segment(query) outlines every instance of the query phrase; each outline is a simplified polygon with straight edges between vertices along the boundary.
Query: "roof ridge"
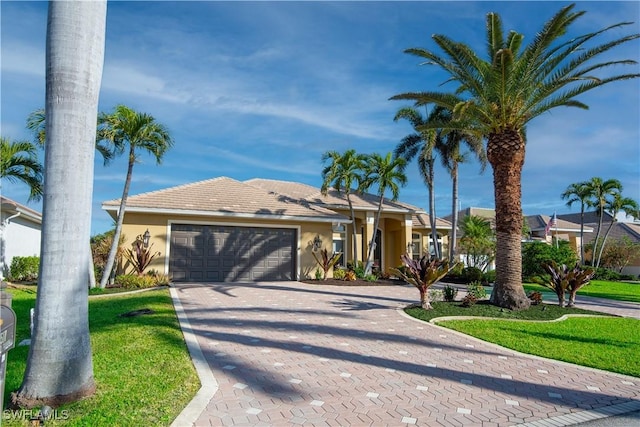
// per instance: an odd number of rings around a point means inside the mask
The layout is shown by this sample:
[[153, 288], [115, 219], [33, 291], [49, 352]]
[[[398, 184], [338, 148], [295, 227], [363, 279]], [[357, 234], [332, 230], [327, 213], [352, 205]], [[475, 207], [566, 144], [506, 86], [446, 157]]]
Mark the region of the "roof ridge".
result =
[[[226, 176], [220, 176], [199, 181], [187, 183], [165, 188], [154, 190], [136, 194], [129, 197], [136, 197], [152, 195], [158, 193], [184, 188], [188, 188], [196, 185], [200, 185], [207, 182], [212, 182], [225, 179], [237, 182], [241, 182]], [[115, 199], [111, 199], [103, 203], [108, 203], [116, 201], [121, 200], [121, 198], [117, 198]]]

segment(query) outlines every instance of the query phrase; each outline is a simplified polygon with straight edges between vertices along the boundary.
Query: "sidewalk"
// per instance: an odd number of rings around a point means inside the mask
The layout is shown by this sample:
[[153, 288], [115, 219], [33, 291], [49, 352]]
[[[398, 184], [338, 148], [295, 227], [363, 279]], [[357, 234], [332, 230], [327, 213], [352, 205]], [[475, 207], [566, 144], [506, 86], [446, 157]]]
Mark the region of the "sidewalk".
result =
[[307, 285], [294, 282], [277, 283], [184, 285], [170, 290], [184, 311], [177, 308], [197, 368], [203, 379], [203, 390], [172, 425], [179, 427], [221, 425], [247, 426], [330, 425], [349, 426], [375, 425], [472, 426], [552, 426], [570, 425], [615, 414], [640, 410], [640, 379], [591, 369], [521, 354], [433, 325], [417, 321], [405, 315], [401, 308], [416, 301], [418, 294], [414, 287], [336, 287]]

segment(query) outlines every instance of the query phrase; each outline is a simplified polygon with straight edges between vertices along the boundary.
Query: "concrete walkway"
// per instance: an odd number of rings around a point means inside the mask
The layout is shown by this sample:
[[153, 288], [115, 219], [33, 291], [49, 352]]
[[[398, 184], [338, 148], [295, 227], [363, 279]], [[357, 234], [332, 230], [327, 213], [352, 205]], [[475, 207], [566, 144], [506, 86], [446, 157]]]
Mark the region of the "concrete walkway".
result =
[[[405, 315], [401, 309], [418, 298], [418, 291], [410, 286], [378, 287], [340, 287], [308, 285], [295, 282], [278, 283], [183, 285], [171, 289], [190, 352], [203, 383], [201, 391], [174, 422], [173, 426], [284, 426], [297, 425], [330, 426], [566, 426], [617, 414], [640, 410], [640, 378], [619, 375], [521, 354], [433, 325], [417, 321]], [[637, 305], [625, 308], [637, 314]]]

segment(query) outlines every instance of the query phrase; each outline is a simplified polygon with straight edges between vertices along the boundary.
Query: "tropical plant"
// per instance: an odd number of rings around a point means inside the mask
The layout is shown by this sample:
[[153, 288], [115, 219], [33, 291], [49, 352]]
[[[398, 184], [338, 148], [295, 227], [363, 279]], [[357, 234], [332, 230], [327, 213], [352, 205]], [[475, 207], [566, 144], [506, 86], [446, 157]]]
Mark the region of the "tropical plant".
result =
[[38, 279], [40, 258], [37, 256], [14, 256], [11, 261], [9, 272], [9, 279], [13, 281], [33, 281]]
[[428, 296], [429, 288], [435, 283], [444, 277], [449, 272], [449, 264], [447, 260], [429, 259], [428, 255], [423, 255], [420, 259], [416, 260], [412, 259], [408, 254], [403, 254], [401, 257], [404, 267], [403, 269], [395, 268], [390, 269], [393, 273], [408, 283], [416, 287], [420, 293], [420, 306], [424, 309], [432, 309]]
[[12, 394], [12, 404], [24, 408], [47, 405], [55, 407], [93, 394], [96, 388], [93, 373], [91, 342], [89, 332], [87, 280], [89, 276], [90, 256], [87, 246], [90, 238], [93, 179], [95, 127], [103, 64], [107, 1], [85, 2], [54, 1], [49, 3], [47, 26], [46, 69], [47, 149], [44, 172], [44, 193], [47, 197], [43, 210], [40, 274], [34, 314], [34, 327], [23, 381], [18, 391]]
[[580, 248], [581, 246], [580, 255], [580, 263], [584, 265], [584, 220], [585, 208], [589, 206], [591, 194], [588, 183], [586, 182], [571, 183], [562, 194], [561, 198], [567, 200], [566, 206], [571, 207], [576, 202], [580, 202]]
[[0, 137], [0, 178], [5, 179], [11, 182], [21, 182], [27, 185], [30, 190], [29, 201], [34, 200], [41, 200], [43, 192], [43, 168], [37, 156], [37, 149], [33, 144], [27, 141], [11, 141], [5, 137]]
[[622, 238], [611, 241], [609, 241], [605, 247], [604, 253], [602, 257], [602, 266], [609, 268], [614, 269], [619, 273], [627, 266], [632, 259], [640, 258], [640, 243], [634, 242], [627, 236], [623, 236]]
[[460, 225], [462, 237], [460, 239], [460, 253], [464, 255], [468, 266], [477, 268], [484, 272], [487, 267], [495, 258], [495, 237], [489, 220], [475, 215], [468, 215], [463, 217]]
[[118, 105], [112, 114], [101, 113], [98, 117], [97, 141], [104, 141], [113, 145], [115, 154], [121, 154], [128, 149], [128, 167], [124, 186], [119, 208], [113, 241], [100, 283], [100, 288], [105, 288], [113, 267], [118, 249], [118, 244], [124, 218], [129, 190], [131, 182], [134, 164], [138, 161], [140, 151], [146, 151], [154, 157], [157, 164], [161, 163], [164, 155], [173, 145], [173, 141], [167, 129], [149, 114], [137, 112], [124, 105]]
[[622, 190], [622, 185], [619, 180], [613, 179], [604, 180], [599, 177], [593, 177], [585, 183], [589, 194], [588, 206], [597, 208], [598, 224], [594, 241], [594, 245], [592, 249], [591, 264], [596, 265], [597, 261], [596, 259], [599, 252], [599, 247], [604, 244], [604, 239], [601, 239], [601, 233], [607, 201], [607, 199]]
[[[113, 229], [106, 232], [91, 237], [90, 241], [93, 263], [97, 276], [100, 277], [104, 269], [113, 240], [115, 230]], [[122, 245], [126, 242], [126, 235], [121, 234], [115, 261], [118, 263], [122, 260], [124, 250]]]
[[627, 197], [622, 197], [621, 193], [618, 192], [614, 193], [612, 198], [607, 200], [605, 207], [610, 216], [610, 223], [604, 235], [603, 240], [598, 253], [597, 260], [595, 263], [596, 268], [600, 266], [603, 252], [606, 245], [609, 234], [615, 222], [617, 222], [617, 216], [620, 212], [624, 212], [625, 214], [634, 218], [638, 219], [638, 214], [639, 204], [634, 200]]
[[408, 163], [417, 157], [419, 171], [428, 190], [429, 206], [429, 216], [431, 232], [431, 238], [434, 243], [434, 257], [440, 259], [441, 257], [439, 245], [437, 244], [438, 238], [436, 224], [435, 189], [435, 159], [434, 155], [440, 134], [437, 130], [431, 130], [423, 131], [419, 130], [428, 122], [433, 122], [443, 109], [434, 109], [425, 119], [416, 108], [405, 107], [400, 109], [395, 115], [394, 120], [405, 119], [410, 122], [416, 132], [405, 136], [397, 146], [394, 151], [394, 156], [404, 158]]
[[549, 274], [549, 278], [537, 277], [533, 278], [534, 282], [553, 290], [557, 294], [559, 306], [564, 306], [566, 292], [570, 292], [570, 298], [567, 306], [571, 307], [575, 305], [575, 297], [578, 290], [589, 283], [595, 273], [595, 269], [590, 268], [582, 269], [578, 263], [572, 269], [563, 264], [558, 264], [552, 260], [542, 264], [543, 269]]
[[323, 163], [331, 162], [322, 169], [322, 176], [323, 182], [321, 188], [321, 193], [326, 196], [331, 186], [339, 193], [344, 192], [349, 206], [351, 221], [352, 238], [353, 262], [357, 261], [357, 239], [355, 215], [351, 198], [352, 186], [359, 187], [362, 181], [362, 172], [366, 160], [366, 156], [361, 154], [357, 154], [355, 150], [351, 149], [341, 154], [336, 151], [329, 151], [323, 154], [322, 159]]
[[312, 251], [312, 255], [322, 270], [323, 274], [322, 279], [326, 281], [328, 271], [340, 260], [342, 253], [338, 252], [330, 254], [326, 248], [323, 248], [318, 251], [320, 255], [319, 257], [316, 253], [316, 251]]
[[443, 297], [444, 301], [449, 302], [454, 302], [457, 295], [458, 291], [459, 290], [455, 287], [450, 285], [445, 285], [443, 289]]
[[568, 241], [560, 240], [557, 246], [551, 245], [544, 242], [538, 241], [523, 243], [522, 258], [522, 271], [524, 279], [530, 278], [540, 274], [544, 274], [544, 270], [542, 266], [545, 262], [553, 261], [558, 264], [573, 265], [578, 261], [577, 255]]
[[483, 299], [486, 297], [487, 293], [484, 287], [480, 281], [476, 281], [469, 283], [467, 286], [467, 294], [474, 296], [477, 300]]
[[[471, 133], [465, 132], [458, 130], [452, 130], [441, 135], [437, 140], [436, 148], [443, 166], [449, 173], [452, 180], [452, 201], [451, 220], [452, 228], [449, 246], [449, 262], [453, 264], [456, 251], [458, 220], [458, 172], [460, 163], [464, 163], [471, 152], [480, 162], [481, 168], [480, 173], [483, 173], [486, 167], [487, 161], [482, 139]], [[441, 110], [438, 119], [447, 122], [452, 121], [452, 113], [448, 110], [437, 107], [433, 111]], [[469, 150], [469, 152], [462, 152], [463, 143]]]
[[444, 53], [443, 57], [427, 49], [415, 48], [405, 51], [438, 66], [448, 74], [448, 81], [457, 84], [451, 93], [439, 92], [415, 92], [396, 95], [392, 99], [414, 101], [416, 107], [433, 104], [449, 109], [454, 115], [452, 122], [425, 124], [422, 129], [460, 130], [470, 132], [487, 139], [487, 157], [493, 169], [496, 216], [496, 282], [491, 298], [493, 304], [511, 309], [526, 309], [530, 304], [521, 282], [521, 239], [522, 219], [521, 188], [522, 170], [525, 158], [526, 126], [533, 119], [557, 107], [566, 106], [586, 109], [587, 105], [575, 98], [581, 94], [614, 81], [640, 77], [637, 72], [599, 77], [593, 73], [613, 66], [635, 64], [631, 59], [617, 60], [607, 57], [606, 62], [594, 63], [595, 59], [618, 46], [638, 38], [639, 34], [632, 34], [595, 46], [588, 46], [593, 39], [631, 24], [627, 22], [612, 25], [601, 30], [563, 40], [563, 36], [571, 33], [570, 26], [586, 12], [574, 12], [574, 4], [562, 8], [548, 21], [527, 46], [523, 46], [524, 35], [514, 31], [504, 33], [500, 16], [494, 12], [487, 15], [487, 59], [482, 59], [467, 45], [436, 34], [431, 37]]
[[373, 231], [368, 246], [368, 251], [367, 260], [365, 266], [365, 275], [371, 274], [372, 270], [374, 253], [376, 244], [375, 237], [379, 224], [380, 217], [386, 192], [390, 191], [394, 202], [399, 196], [399, 186], [404, 186], [407, 182], [407, 178], [403, 171], [407, 161], [403, 158], [397, 157], [392, 157], [392, 153], [389, 153], [384, 157], [377, 153], [373, 153], [367, 157], [364, 172], [365, 173], [360, 188], [363, 192], [369, 190], [373, 185], [377, 185], [377, 195], [379, 198], [378, 206], [373, 225]]
[[162, 254], [159, 252], [152, 252], [153, 243], [145, 248], [143, 237], [142, 235], [138, 235], [132, 244], [132, 248], [125, 249], [124, 256], [131, 264], [138, 275], [142, 275], [154, 259]]

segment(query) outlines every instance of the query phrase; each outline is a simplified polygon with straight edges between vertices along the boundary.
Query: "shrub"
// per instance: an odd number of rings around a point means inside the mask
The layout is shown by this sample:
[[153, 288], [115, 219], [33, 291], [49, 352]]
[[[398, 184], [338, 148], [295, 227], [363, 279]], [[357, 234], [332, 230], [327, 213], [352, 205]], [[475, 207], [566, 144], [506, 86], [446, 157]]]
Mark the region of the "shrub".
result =
[[621, 275], [617, 272], [607, 268], [603, 268], [601, 267], [596, 269], [593, 279], [596, 280], [613, 281], [617, 281], [621, 280]]
[[483, 285], [479, 281], [475, 281], [470, 283], [467, 285], [467, 294], [472, 296], [476, 298], [476, 300], [484, 299], [487, 295], [486, 291]]
[[364, 280], [368, 282], [374, 282], [378, 280], [378, 276], [374, 274], [364, 275]]
[[315, 279], [318, 280], [322, 279], [323, 277], [323, 275], [319, 268], [318, 267], [315, 271]]
[[523, 278], [528, 278], [540, 275], [546, 273], [542, 265], [547, 262], [552, 261], [559, 265], [575, 265], [578, 260], [578, 256], [567, 241], [559, 241], [558, 247], [542, 242], [530, 242], [523, 244], [522, 255], [522, 272]]
[[364, 278], [365, 274], [365, 270], [362, 264], [360, 262], [353, 270], [354, 274], [355, 272], [356, 277], [361, 279]]
[[433, 303], [433, 302], [442, 301], [443, 299], [443, 292], [440, 290], [430, 290], [429, 293], [429, 301]]
[[116, 285], [126, 289], [140, 289], [152, 287], [156, 286], [156, 281], [154, 277], [149, 275], [138, 275], [128, 274], [126, 275], [120, 275], [116, 276], [115, 281]]
[[464, 307], [470, 307], [474, 305], [477, 301], [478, 300], [475, 296], [471, 294], [468, 294], [463, 298], [461, 306], [462, 305]]
[[575, 305], [575, 296], [578, 290], [589, 283], [595, 272], [592, 268], [583, 269], [577, 264], [572, 269], [563, 264], [559, 265], [552, 261], [543, 263], [544, 270], [550, 275], [548, 279], [544, 279], [537, 277], [533, 280], [539, 284], [554, 290], [558, 298], [559, 306], [563, 307], [565, 298], [565, 292], [569, 290], [570, 296], [569, 302], [566, 306], [571, 307]]
[[339, 280], [344, 280], [346, 275], [346, 271], [343, 269], [334, 269], [333, 274], [333, 278]]
[[160, 251], [153, 253], [152, 251], [153, 243], [148, 247], [144, 247], [143, 235], [138, 235], [132, 245], [131, 249], [127, 248], [124, 253], [125, 258], [131, 263], [138, 275], [142, 275], [147, 267], [148, 267], [155, 258], [161, 255]]
[[443, 290], [443, 295], [444, 301], [450, 302], [454, 301], [456, 297], [458, 292], [457, 288], [450, 286], [451, 285], [446, 285]]
[[347, 281], [355, 281], [357, 278], [355, 272], [350, 270], [345, 273], [345, 275], [344, 279]]
[[170, 284], [170, 278], [168, 275], [160, 273], [159, 272], [155, 270], [151, 270], [151, 271], [147, 273], [147, 275], [153, 278], [155, 282], [155, 286], [165, 286]]
[[496, 277], [496, 272], [495, 270], [491, 270], [486, 272], [483, 274], [483, 283], [487, 284], [491, 284], [495, 283]]
[[37, 280], [39, 273], [39, 257], [35, 256], [29, 256], [25, 257], [15, 256], [12, 260], [9, 271], [10, 280], [19, 281], [32, 281]]
[[475, 267], [468, 267], [463, 270], [462, 276], [467, 283], [475, 282], [479, 282], [481, 281], [483, 277], [483, 273], [479, 268]]
[[542, 302], [542, 293], [538, 291], [533, 291], [528, 294], [529, 301], [530, 300], [531, 301], [531, 305], [540, 305]]
[[[338, 252], [330, 254], [327, 249], [321, 249], [319, 252], [320, 256], [316, 255], [316, 251], [311, 251], [314, 258], [319, 265], [323, 272], [322, 279], [326, 281], [328, 271], [341, 259], [342, 253]], [[316, 279], [320, 279], [317, 274], [318, 270], [316, 270]]]

